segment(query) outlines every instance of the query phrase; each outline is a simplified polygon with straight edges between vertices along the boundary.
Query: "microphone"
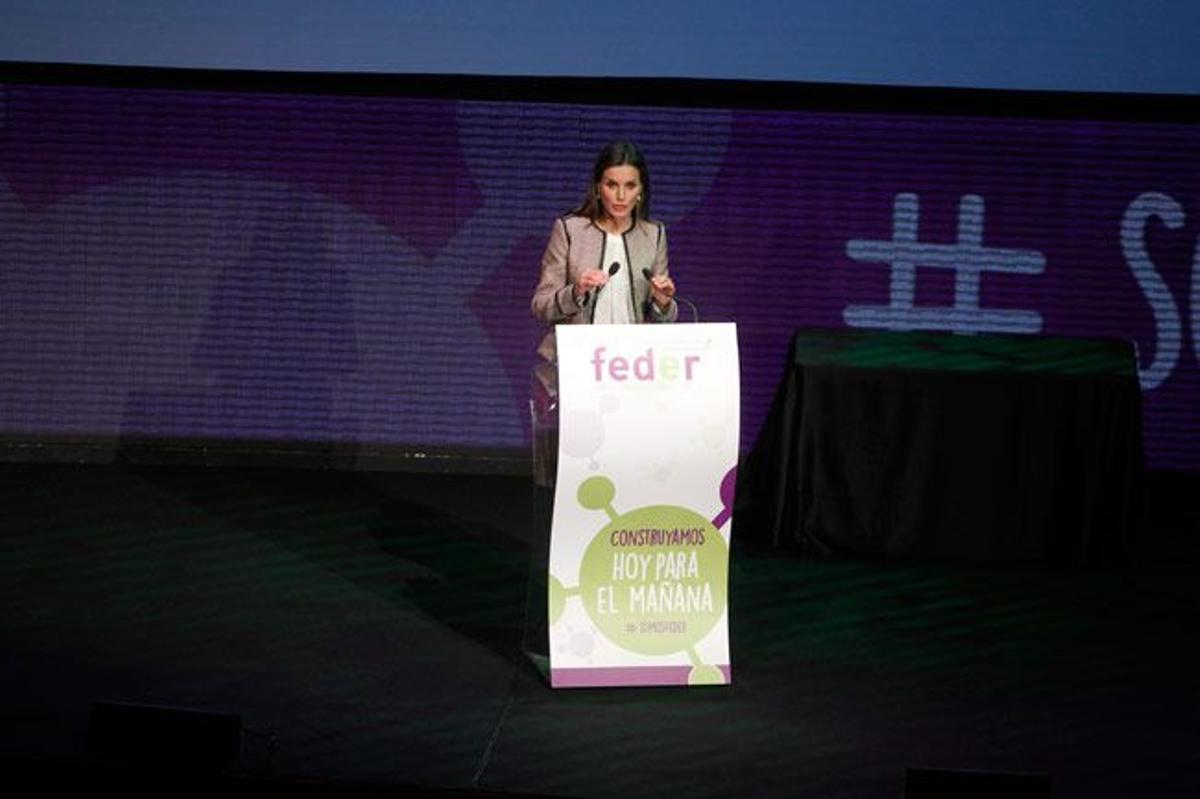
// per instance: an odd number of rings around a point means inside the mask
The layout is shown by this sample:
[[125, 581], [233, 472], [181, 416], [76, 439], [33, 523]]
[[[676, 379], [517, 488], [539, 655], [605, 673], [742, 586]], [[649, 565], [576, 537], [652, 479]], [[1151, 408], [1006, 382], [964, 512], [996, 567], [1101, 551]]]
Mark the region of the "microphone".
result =
[[[693, 319], [693, 323], [699, 323], [699, 316], [698, 309], [695, 304], [685, 298], [676, 294], [673, 298], [677, 301], [681, 301], [689, 307], [692, 313]], [[650, 281], [652, 277], [652, 274], [648, 268], [643, 268], [642, 273], [646, 280]]]
[[[610, 277], [615, 275], [620, 269], [620, 263], [616, 261], [613, 261], [608, 268], [607, 273]], [[586, 306], [590, 297], [592, 292], [587, 293], [589, 294], [585, 294], [581, 301], [581, 305]], [[598, 295], [603, 286], [594, 289], [594, 293]], [[644, 272], [648, 274], [648, 270], [643, 270]]]

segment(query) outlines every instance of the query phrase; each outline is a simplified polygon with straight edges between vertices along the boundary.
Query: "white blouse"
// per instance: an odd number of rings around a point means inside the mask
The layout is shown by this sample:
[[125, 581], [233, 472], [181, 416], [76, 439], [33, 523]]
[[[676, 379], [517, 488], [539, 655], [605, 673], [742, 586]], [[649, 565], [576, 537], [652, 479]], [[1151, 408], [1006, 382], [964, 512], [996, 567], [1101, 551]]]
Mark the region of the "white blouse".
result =
[[602, 268], [607, 272], [613, 263], [619, 264], [618, 272], [610, 275], [608, 281], [597, 293], [593, 324], [627, 324], [633, 321], [631, 281], [625, 246], [622, 236], [606, 232], [606, 238]]

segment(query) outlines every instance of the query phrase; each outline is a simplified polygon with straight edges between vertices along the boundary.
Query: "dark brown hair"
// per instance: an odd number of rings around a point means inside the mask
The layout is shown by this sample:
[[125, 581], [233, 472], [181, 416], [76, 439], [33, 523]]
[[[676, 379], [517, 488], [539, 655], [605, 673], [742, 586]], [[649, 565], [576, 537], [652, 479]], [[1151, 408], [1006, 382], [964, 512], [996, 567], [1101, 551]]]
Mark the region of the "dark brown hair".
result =
[[640, 202], [633, 208], [632, 215], [634, 221], [649, 218], [650, 208], [650, 176], [646, 161], [641, 151], [634, 143], [623, 140], [615, 140], [607, 144], [599, 153], [594, 164], [592, 178], [583, 202], [573, 213], [581, 216], [585, 216], [595, 221], [603, 216], [604, 210], [599, 197], [598, 187], [605, 171], [610, 167], [629, 165], [637, 169], [641, 185]]

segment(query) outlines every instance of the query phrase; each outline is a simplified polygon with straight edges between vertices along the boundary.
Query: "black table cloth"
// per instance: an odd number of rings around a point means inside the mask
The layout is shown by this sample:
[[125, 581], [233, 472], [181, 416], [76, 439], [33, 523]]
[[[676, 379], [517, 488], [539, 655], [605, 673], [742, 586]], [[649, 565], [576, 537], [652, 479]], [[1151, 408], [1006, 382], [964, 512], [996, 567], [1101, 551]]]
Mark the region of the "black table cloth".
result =
[[1140, 397], [1133, 346], [1128, 342], [1043, 337], [802, 329], [794, 335], [784, 377], [756, 445], [742, 465], [735, 526], [739, 538], [764, 546], [793, 548], [806, 555], [867, 555], [961, 561], [1045, 560], [1083, 565], [1120, 563], [1139, 508], [1142, 470]]

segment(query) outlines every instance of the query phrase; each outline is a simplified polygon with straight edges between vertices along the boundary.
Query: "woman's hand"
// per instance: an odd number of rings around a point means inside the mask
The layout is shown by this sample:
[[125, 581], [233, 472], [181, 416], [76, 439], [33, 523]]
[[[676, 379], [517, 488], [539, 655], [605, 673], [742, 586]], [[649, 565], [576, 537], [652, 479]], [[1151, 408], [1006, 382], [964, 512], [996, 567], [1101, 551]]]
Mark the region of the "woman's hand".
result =
[[575, 284], [573, 289], [574, 297], [577, 303], [581, 302], [584, 296], [593, 289], [602, 286], [608, 282], [609, 278], [608, 274], [602, 270], [598, 269], [588, 269], [580, 275]]
[[651, 297], [656, 306], [661, 310], [665, 310], [670, 304], [675, 292], [675, 285], [669, 276], [663, 275], [658, 275], [650, 278], [651, 287]]

